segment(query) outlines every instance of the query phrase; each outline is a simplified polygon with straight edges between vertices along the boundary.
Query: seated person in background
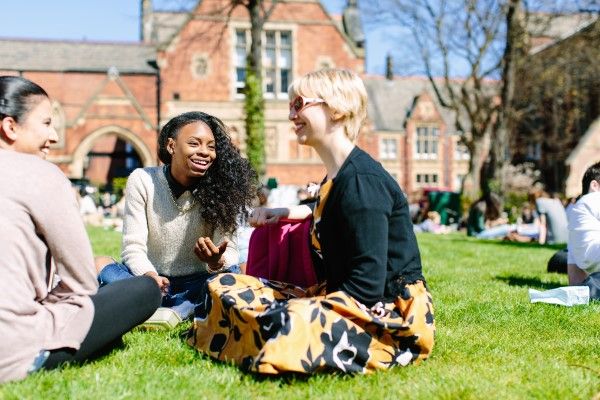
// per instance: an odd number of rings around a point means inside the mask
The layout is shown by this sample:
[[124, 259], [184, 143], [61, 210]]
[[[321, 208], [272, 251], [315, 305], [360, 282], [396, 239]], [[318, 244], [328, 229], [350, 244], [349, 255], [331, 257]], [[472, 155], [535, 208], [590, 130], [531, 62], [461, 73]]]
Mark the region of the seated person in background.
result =
[[157, 315], [170, 315], [174, 312], [179, 319], [185, 319], [191, 315], [201, 288], [207, 278], [238, 263], [238, 252], [234, 240], [228, 240], [237, 227], [240, 214], [246, 216], [256, 193], [256, 176], [246, 159], [242, 157], [232, 143], [225, 126], [218, 118], [201, 112], [188, 112], [173, 118], [162, 129], [158, 138], [158, 155], [164, 166], [135, 169], [128, 179], [125, 194], [126, 201], [123, 231], [122, 256], [123, 264], [112, 263], [100, 269], [98, 279], [102, 285], [134, 276], [148, 275], [155, 279], [163, 292], [162, 308]]
[[517, 223], [514, 228], [506, 237], [507, 240], [519, 242], [526, 242], [537, 241], [539, 237], [539, 229], [540, 223], [539, 216], [530, 203], [526, 202], [522, 206], [521, 214], [517, 221]]
[[502, 213], [502, 201], [498, 195], [492, 192], [488, 192], [475, 202], [470, 208], [467, 221], [467, 235], [474, 236], [480, 239], [486, 239], [503, 238], [513, 230], [507, 219]]
[[412, 222], [416, 224], [422, 221], [417, 221], [421, 210], [421, 206], [419, 201], [422, 196], [422, 189], [417, 191], [413, 191], [411, 195], [408, 195], [409, 206], [409, 214]]
[[80, 199], [79, 201], [80, 213], [82, 216], [84, 223], [94, 226], [102, 226], [104, 216], [102, 211], [100, 211], [90, 193], [94, 191], [92, 187], [80, 187]]
[[160, 291], [154, 280], [147, 277], [141, 277], [98, 290], [91, 246], [84, 227], [69, 180], [56, 166], [43, 160], [58, 137], [52, 125], [52, 106], [46, 92], [35, 83], [16, 76], [1, 76], [0, 81], [0, 191], [0, 329], [2, 336], [0, 343], [0, 382], [21, 379], [40, 369], [55, 369], [68, 362], [82, 362], [105, 354], [119, 344], [122, 335], [149, 317], [160, 304]]
[[582, 180], [582, 196], [573, 207], [569, 215], [568, 234], [568, 269], [569, 285], [575, 285], [582, 284], [590, 274], [600, 271], [600, 163], [596, 163], [587, 169]]
[[540, 219], [538, 243], [543, 244], [567, 243], [568, 235], [568, 224], [566, 212], [560, 200], [556, 198], [550, 198], [548, 194], [544, 191], [542, 187], [538, 185], [533, 188], [529, 194], [530, 202], [535, 205]]
[[437, 234], [443, 234], [451, 232], [450, 227], [441, 224], [441, 218], [439, 213], [435, 211], [431, 211], [427, 213], [427, 219], [420, 223], [413, 226], [415, 232], [427, 232]]

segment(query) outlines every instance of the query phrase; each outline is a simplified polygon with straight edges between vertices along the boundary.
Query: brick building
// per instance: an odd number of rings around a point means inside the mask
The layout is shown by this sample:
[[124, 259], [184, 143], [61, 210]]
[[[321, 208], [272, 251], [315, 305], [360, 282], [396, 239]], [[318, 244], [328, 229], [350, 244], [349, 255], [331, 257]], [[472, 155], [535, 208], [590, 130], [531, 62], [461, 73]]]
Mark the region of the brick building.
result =
[[469, 154], [465, 147], [459, 143], [460, 136], [455, 127], [455, 117], [453, 112], [441, 106], [434, 95], [430, 83], [426, 78], [402, 77], [391, 79], [370, 76], [365, 79], [369, 96], [369, 117], [372, 129], [378, 143], [378, 154], [380, 162], [397, 180], [406, 193], [411, 193], [426, 187], [435, 187], [458, 191], [461, 186], [461, 181], [468, 172], [469, 162]]
[[586, 168], [600, 160], [600, 130], [597, 122], [600, 116], [600, 20], [595, 14], [573, 14], [564, 16], [540, 15], [541, 20], [533, 20], [529, 29], [531, 36], [531, 47], [525, 67], [519, 72], [515, 100], [521, 115], [520, 123], [515, 132], [512, 145], [513, 163], [531, 162], [539, 169], [548, 190], [563, 193], [570, 198], [581, 193], [580, 181]]
[[90, 43], [1, 39], [0, 44], [0, 74], [18, 74], [42, 85], [53, 99], [54, 121], [60, 140], [53, 148], [48, 159], [59, 165], [68, 176], [75, 178], [88, 177], [93, 181], [103, 183], [116, 176], [125, 176], [135, 167], [155, 164], [157, 119], [156, 80], [155, 72], [145, 61], [154, 57], [154, 47], [137, 44]]
[[[62, 141], [52, 150], [49, 159], [59, 165], [72, 178], [88, 177], [94, 183], [108, 183], [114, 176], [126, 176], [134, 167], [156, 165], [156, 137], [159, 127], [172, 117], [186, 111], [201, 110], [220, 117], [231, 129], [233, 139], [244, 151], [243, 96], [245, 57], [249, 44], [249, 18], [246, 10], [239, 6], [228, 16], [226, 9], [227, 0], [202, 0], [189, 12], [154, 12], [150, 0], [142, 0], [141, 42], [129, 44], [19, 40], [0, 39], [0, 73], [21, 75], [37, 82], [47, 89], [55, 103], [57, 127]], [[364, 36], [360, 28], [355, 0], [350, 0], [342, 18], [330, 16], [318, 0], [285, 0], [277, 6], [264, 27], [263, 38], [264, 89], [266, 103], [267, 177], [276, 177], [281, 184], [301, 184], [322, 179], [324, 169], [312, 148], [298, 145], [288, 118], [287, 86], [296, 77], [323, 67], [343, 67], [364, 74]], [[359, 145], [381, 161], [408, 193], [424, 185], [459, 189], [459, 178], [466, 172], [468, 161], [458, 147], [452, 116], [435, 102], [426, 81], [419, 78], [404, 78], [391, 81], [378, 77], [363, 75], [370, 95], [369, 120], [360, 136]]]

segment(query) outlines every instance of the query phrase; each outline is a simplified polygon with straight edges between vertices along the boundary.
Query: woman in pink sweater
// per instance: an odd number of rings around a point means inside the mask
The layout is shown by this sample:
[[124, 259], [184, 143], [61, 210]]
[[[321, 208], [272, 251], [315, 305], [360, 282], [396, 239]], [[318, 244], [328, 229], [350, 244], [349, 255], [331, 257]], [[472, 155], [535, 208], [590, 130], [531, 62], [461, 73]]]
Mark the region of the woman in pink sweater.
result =
[[81, 362], [95, 357], [113, 348], [119, 342], [122, 335], [149, 317], [160, 304], [160, 291], [153, 278], [141, 277], [98, 290], [92, 250], [68, 180], [56, 166], [44, 160], [52, 143], [57, 142], [57, 134], [52, 125], [52, 108], [47, 93], [35, 83], [19, 77], [0, 76], [0, 228], [0, 334], [0, 382], [25, 378], [29, 374], [40, 369], [52, 369], [69, 362]]

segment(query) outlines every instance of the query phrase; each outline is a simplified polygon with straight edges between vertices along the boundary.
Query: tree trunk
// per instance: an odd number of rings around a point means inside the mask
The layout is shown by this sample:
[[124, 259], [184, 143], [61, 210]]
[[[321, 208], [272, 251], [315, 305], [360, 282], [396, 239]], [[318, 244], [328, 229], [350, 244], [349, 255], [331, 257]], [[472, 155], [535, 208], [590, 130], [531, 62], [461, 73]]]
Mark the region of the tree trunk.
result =
[[250, 16], [251, 28], [250, 32], [251, 36], [249, 59], [249, 66], [253, 71], [255, 75], [262, 84], [262, 31], [264, 23], [260, 13], [260, 0], [249, 0], [247, 6], [248, 11]]
[[260, 179], [264, 177], [266, 160], [265, 144], [264, 109], [265, 108], [264, 101], [262, 83], [262, 32], [264, 21], [260, 13], [260, 0], [249, 0], [247, 8], [250, 15], [251, 25], [251, 36], [250, 51], [247, 58], [247, 64], [245, 84], [245, 102], [244, 106], [245, 116], [246, 142], [246, 154], [251, 165], [255, 170]]
[[501, 193], [505, 192], [506, 187], [505, 183], [506, 171], [510, 162], [510, 155], [505, 153], [509, 147], [510, 135], [513, 125], [513, 106], [517, 64], [525, 46], [524, 39], [524, 33], [522, 22], [521, 0], [509, 0], [506, 18], [507, 29], [506, 42], [503, 59], [501, 103], [496, 126], [494, 143], [492, 150], [492, 167], [493, 177], [496, 187]]
[[490, 133], [487, 132], [475, 139], [475, 137], [469, 147], [470, 153], [469, 170], [463, 182], [462, 192], [465, 197], [470, 200], [473, 201], [478, 198], [485, 188], [485, 181], [482, 177], [482, 174], [489, 151]]

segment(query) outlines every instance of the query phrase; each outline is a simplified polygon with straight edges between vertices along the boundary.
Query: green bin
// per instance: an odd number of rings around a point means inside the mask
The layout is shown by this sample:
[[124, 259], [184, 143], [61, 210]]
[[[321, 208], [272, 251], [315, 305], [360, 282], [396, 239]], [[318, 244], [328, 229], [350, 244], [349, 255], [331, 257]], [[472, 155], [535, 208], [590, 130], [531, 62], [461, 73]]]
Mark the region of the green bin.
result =
[[445, 191], [433, 191], [428, 193], [429, 205], [429, 210], [438, 212], [441, 218], [441, 224], [448, 225], [459, 223], [462, 215], [460, 196], [460, 193]]

